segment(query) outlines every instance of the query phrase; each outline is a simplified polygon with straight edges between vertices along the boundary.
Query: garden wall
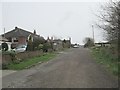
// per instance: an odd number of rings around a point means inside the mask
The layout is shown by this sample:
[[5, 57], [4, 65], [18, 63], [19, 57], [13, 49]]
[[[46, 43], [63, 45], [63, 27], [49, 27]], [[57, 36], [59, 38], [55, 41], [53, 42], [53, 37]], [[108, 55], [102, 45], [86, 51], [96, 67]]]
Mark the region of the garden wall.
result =
[[[16, 54], [16, 58], [20, 60], [26, 60], [26, 59], [38, 56], [43, 55], [43, 51], [28, 51], [30, 52], [26, 51], [28, 52], [24, 52]], [[2, 57], [2, 62], [3, 64], [7, 64], [11, 62], [12, 62], [12, 56], [9, 54], [3, 54]]]

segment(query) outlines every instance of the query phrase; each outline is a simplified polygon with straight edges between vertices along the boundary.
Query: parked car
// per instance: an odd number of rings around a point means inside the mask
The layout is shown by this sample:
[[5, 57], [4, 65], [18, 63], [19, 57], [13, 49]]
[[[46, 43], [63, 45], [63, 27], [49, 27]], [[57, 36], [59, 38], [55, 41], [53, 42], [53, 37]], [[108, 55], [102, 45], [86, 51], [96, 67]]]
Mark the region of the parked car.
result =
[[79, 46], [78, 45], [74, 45], [73, 48], [79, 48]]
[[18, 46], [14, 49], [13, 50], [18, 53], [21, 52], [25, 52], [27, 47], [26, 45], [20, 45]]

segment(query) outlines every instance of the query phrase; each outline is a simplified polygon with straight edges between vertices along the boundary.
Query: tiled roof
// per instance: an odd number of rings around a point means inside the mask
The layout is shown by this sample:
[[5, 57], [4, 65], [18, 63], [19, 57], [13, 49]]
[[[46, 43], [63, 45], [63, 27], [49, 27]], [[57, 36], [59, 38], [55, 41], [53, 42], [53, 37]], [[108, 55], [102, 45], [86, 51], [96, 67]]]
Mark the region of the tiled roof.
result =
[[22, 36], [27, 37], [31, 34], [32, 35], [34, 34], [30, 32], [22, 29], [20, 28], [15, 27], [15, 29], [13, 29], [13, 30], [6, 33], [5, 32], [5, 36], [6, 38], [13, 37], [19, 37]]

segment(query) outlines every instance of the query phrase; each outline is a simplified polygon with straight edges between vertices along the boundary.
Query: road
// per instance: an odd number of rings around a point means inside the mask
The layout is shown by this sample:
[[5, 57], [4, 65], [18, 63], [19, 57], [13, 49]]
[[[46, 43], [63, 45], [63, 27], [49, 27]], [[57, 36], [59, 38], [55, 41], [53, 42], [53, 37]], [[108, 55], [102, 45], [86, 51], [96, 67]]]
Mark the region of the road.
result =
[[80, 47], [81, 48], [72, 48], [63, 52], [61, 52], [58, 56], [51, 60], [45, 63], [43, 63], [32, 68], [27, 70], [23, 70], [13, 73], [2, 78], [2, 84], [3, 88], [42, 88], [117, 88], [118, 86], [118, 81], [116, 77], [115, 77], [110, 73], [105, 70], [104, 67], [96, 63], [95, 61], [90, 54], [90, 51], [91, 50]]

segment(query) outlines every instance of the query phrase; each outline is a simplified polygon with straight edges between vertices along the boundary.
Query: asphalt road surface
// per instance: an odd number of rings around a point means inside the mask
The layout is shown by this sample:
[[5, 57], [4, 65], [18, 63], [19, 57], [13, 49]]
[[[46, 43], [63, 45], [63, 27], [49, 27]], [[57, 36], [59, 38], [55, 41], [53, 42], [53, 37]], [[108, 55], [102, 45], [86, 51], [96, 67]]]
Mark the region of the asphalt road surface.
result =
[[42, 88], [117, 88], [118, 86], [118, 81], [117, 77], [115, 77], [110, 73], [105, 70], [104, 67], [96, 63], [95, 61], [90, 54], [90, 51], [91, 50], [80, 47], [81, 48], [72, 48], [63, 52], [60, 52], [60, 54], [58, 54], [58, 56], [53, 59], [49, 61], [36, 66], [30, 69], [24, 70], [19, 71], [3, 77], [2, 80], [2, 84], [3, 88]]

